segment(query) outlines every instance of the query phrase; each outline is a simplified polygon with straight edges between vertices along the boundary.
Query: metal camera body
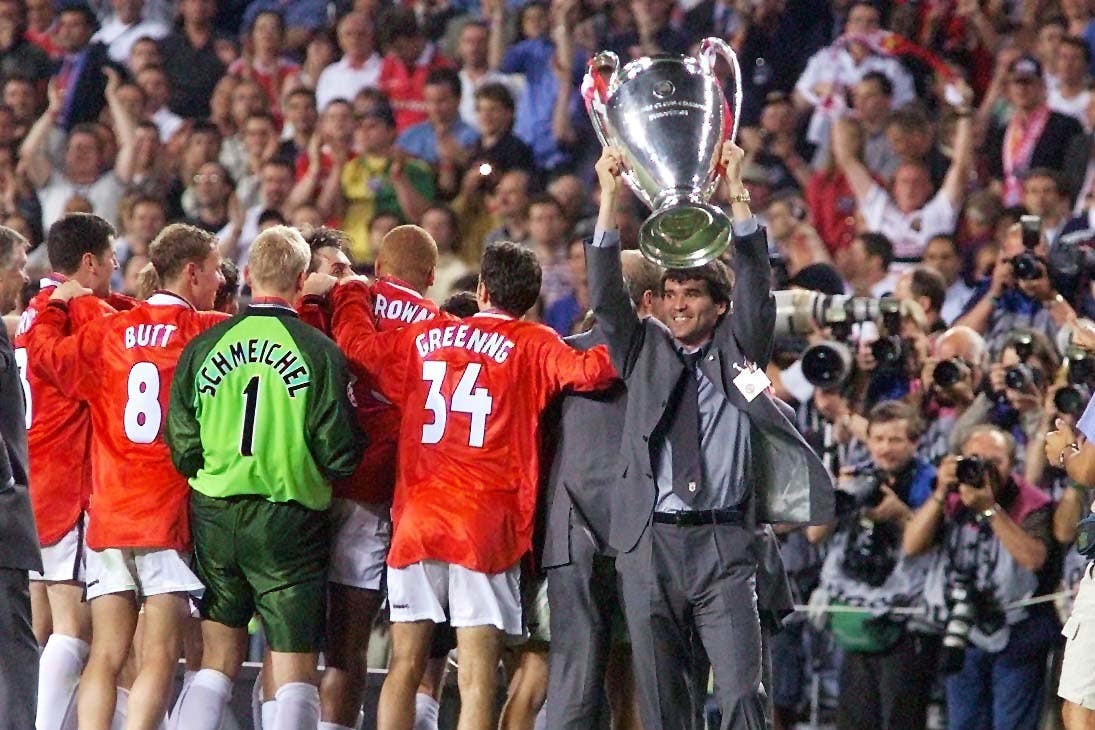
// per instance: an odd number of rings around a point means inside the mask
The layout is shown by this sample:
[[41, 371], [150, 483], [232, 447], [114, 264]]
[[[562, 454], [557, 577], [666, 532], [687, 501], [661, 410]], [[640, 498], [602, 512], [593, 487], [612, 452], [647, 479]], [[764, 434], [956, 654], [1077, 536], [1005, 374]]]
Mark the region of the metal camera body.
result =
[[1041, 372], [1022, 362], [1007, 368], [1004, 378], [1006, 387], [1019, 391], [1027, 391], [1033, 386], [1042, 384]]
[[938, 362], [932, 370], [932, 382], [941, 389], [947, 389], [951, 388], [960, 382], [970, 371], [969, 367], [960, 359], [956, 357]]
[[940, 669], [945, 674], [951, 674], [958, 671], [963, 664], [965, 651], [969, 643], [969, 634], [976, 622], [975, 592], [972, 580], [961, 574], [951, 575], [944, 598], [949, 609], [944, 631], [940, 661]]
[[956, 466], [956, 478], [959, 483], [968, 485], [974, 487], [980, 487], [984, 484], [984, 480], [987, 472], [987, 463], [982, 457], [976, 456], [962, 456], [957, 459]]

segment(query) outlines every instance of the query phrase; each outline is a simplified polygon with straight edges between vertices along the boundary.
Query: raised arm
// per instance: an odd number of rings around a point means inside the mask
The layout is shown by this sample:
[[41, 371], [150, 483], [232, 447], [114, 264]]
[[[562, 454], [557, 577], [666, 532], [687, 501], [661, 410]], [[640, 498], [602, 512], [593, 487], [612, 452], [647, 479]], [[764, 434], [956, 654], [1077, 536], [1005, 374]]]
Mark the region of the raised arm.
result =
[[954, 110], [958, 117], [953, 146], [954, 151], [950, 166], [942, 184], [942, 190], [956, 211], [960, 207], [963, 200], [973, 154], [973, 112], [971, 107], [973, 96], [972, 91], [963, 83], [960, 88], [963, 99], [961, 104]]
[[586, 262], [590, 301], [598, 324], [606, 337], [613, 364], [622, 377], [628, 377], [642, 339], [643, 325], [634, 309], [624, 281], [620, 257], [619, 238], [615, 218], [615, 209], [622, 163], [618, 151], [607, 147], [596, 164], [596, 168], [600, 189], [600, 205], [596, 229], [592, 241], [586, 244]]
[[859, 132], [859, 128], [854, 121], [844, 118], [836, 121], [833, 126], [832, 133], [832, 154], [837, 167], [842, 171], [850, 186], [860, 207], [876, 183], [867, 168], [859, 158], [856, 150], [855, 137]]
[[118, 98], [117, 91], [120, 81], [119, 73], [113, 66], [105, 65], [102, 70], [107, 79], [105, 95], [118, 145], [118, 151], [114, 166], [114, 173], [122, 183], [129, 184], [133, 176], [136, 158], [136, 136], [137, 122]]
[[59, 91], [52, 80], [47, 87], [48, 106], [45, 112], [37, 119], [28, 132], [19, 150], [20, 160], [28, 178], [35, 188], [41, 188], [48, 182], [52, 167], [48, 154], [49, 137], [63, 106], [63, 92]]
[[505, 31], [505, 5], [504, 0], [485, 0], [482, 4], [482, 12], [489, 24], [488, 47], [488, 65], [491, 70], [497, 70], [501, 67], [505, 53], [506, 46]]

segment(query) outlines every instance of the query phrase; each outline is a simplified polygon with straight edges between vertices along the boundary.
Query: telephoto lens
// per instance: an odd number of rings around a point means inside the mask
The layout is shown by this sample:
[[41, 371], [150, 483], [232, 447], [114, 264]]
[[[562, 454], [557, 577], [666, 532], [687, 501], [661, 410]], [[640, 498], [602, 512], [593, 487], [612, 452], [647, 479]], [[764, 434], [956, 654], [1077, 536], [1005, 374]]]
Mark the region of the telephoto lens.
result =
[[803, 375], [808, 382], [818, 388], [825, 390], [840, 388], [851, 373], [853, 365], [853, 356], [849, 347], [837, 341], [825, 341], [809, 347], [803, 354], [801, 360], [801, 367]]
[[979, 487], [983, 485], [986, 469], [986, 463], [981, 457], [975, 456], [969, 457], [958, 457], [956, 464], [956, 477], [958, 482], [972, 486]]
[[973, 599], [973, 592], [967, 581], [956, 579], [948, 586], [946, 598], [950, 610], [944, 631], [939, 667], [943, 674], [952, 674], [960, 670], [964, 662], [965, 651], [969, 642], [969, 633], [976, 620], [976, 615]]
[[878, 365], [885, 366], [893, 365], [899, 362], [901, 357], [902, 347], [900, 338], [896, 336], [881, 337], [870, 344], [871, 353]]
[[944, 389], [952, 387], [960, 381], [963, 374], [964, 366], [957, 358], [947, 359], [936, 364], [932, 372], [932, 382], [939, 387]]

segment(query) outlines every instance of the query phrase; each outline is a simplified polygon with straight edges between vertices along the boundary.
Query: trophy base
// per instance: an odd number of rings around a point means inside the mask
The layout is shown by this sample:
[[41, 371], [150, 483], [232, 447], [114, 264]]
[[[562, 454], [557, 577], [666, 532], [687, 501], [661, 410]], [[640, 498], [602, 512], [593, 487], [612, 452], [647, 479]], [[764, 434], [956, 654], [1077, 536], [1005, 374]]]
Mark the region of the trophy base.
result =
[[720, 209], [706, 203], [688, 202], [666, 206], [658, 209], [644, 222], [639, 233], [639, 249], [647, 259], [665, 268], [678, 269], [699, 267], [719, 257], [730, 246], [731, 232], [730, 218]]

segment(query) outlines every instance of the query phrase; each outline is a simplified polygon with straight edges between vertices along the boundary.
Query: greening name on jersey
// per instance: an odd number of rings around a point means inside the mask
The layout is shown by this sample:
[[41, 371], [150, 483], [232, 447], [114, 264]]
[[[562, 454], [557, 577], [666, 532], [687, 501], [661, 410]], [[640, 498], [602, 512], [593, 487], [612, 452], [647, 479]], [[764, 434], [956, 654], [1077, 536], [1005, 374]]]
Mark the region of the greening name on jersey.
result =
[[291, 309], [275, 305], [254, 306], [197, 337], [183, 351], [173, 383], [166, 434], [176, 468], [187, 477], [192, 488], [213, 498], [258, 494], [273, 502], [294, 501], [314, 510], [327, 509], [331, 498], [329, 481], [350, 476], [362, 455], [364, 439], [357, 426], [347, 397], [348, 369], [343, 355], [328, 337], [300, 321]]

